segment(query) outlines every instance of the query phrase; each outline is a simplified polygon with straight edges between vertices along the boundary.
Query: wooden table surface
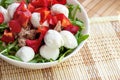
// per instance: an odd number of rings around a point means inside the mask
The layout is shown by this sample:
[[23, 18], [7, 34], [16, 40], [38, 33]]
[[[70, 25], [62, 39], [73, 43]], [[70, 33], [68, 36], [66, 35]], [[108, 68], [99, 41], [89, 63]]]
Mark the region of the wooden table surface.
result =
[[115, 16], [120, 15], [120, 0], [79, 0], [79, 1], [84, 7], [88, 14], [90, 18], [93, 17], [100, 17], [103, 16], [101, 17], [106, 16]]

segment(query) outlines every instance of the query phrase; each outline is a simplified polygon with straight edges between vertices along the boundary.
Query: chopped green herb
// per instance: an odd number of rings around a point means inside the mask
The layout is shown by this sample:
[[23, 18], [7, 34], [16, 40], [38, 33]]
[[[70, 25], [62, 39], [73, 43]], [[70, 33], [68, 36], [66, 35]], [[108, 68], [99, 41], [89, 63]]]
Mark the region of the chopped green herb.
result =
[[75, 36], [77, 40], [77, 41], [79, 45], [82, 41], [86, 40], [89, 36], [90, 35], [85, 35], [81, 34], [81, 31], [78, 31]]
[[0, 6], [4, 6], [2, 7], [7, 8], [10, 4], [14, 2], [14, 0], [0, 0]]
[[5, 55], [10, 58], [18, 61], [22, 61], [20, 58], [12, 55]]
[[65, 56], [66, 56], [74, 50], [75, 49], [70, 49], [68, 50], [64, 53], [62, 54], [58, 60], [59, 63]]

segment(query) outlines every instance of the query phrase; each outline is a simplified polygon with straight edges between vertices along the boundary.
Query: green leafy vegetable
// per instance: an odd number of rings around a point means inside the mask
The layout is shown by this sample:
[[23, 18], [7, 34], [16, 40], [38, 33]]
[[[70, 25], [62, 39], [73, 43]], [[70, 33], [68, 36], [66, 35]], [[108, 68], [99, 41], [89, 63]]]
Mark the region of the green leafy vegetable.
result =
[[6, 48], [0, 52], [0, 54], [8, 53], [8, 51], [10, 51], [13, 47], [14, 49], [14, 47], [17, 43], [17, 41], [14, 41], [14, 42], [10, 44], [7, 46], [6, 47], [8, 48]]
[[27, 5], [30, 1], [31, 0], [26, 0]]
[[79, 5], [75, 6], [71, 4], [70, 5], [66, 5], [68, 6], [69, 14], [69, 18], [73, 20], [73, 22], [76, 18], [75, 19], [76, 15], [76, 14], [78, 10], [81, 11], [80, 6]]
[[58, 62], [59, 62], [66, 56], [74, 50], [75, 49], [69, 49], [59, 57]]
[[34, 58], [35, 59], [33, 59], [30, 61], [28, 62], [33, 63], [40, 63], [51, 62], [55, 60], [50, 59], [48, 60], [42, 57], [38, 54], [36, 54]]
[[5, 46], [3, 46], [4, 44], [1, 40], [0, 42], [0, 52], [4, 50], [5, 48]]
[[75, 6], [71, 4], [69, 5], [68, 3], [67, 7], [68, 5], [69, 15], [70, 20], [71, 19], [73, 15], [72, 14], [73, 9], [74, 11]]
[[9, 28], [8, 27], [6, 23], [2, 23], [4, 24], [0, 24], [0, 33], [3, 33], [5, 29]]
[[84, 25], [84, 24], [81, 20], [75, 19], [77, 20], [70, 20], [73, 25], [78, 26], [79, 26], [81, 30], [85, 28]]
[[8, 6], [9, 5], [15, 1], [13, 0], [0, 0], [0, 6], [4, 6], [2, 7], [7, 8]]
[[5, 55], [10, 58], [18, 61], [22, 61], [20, 58], [12, 55]]
[[89, 36], [90, 35], [85, 35], [81, 34], [81, 30], [80, 32], [79, 30], [75, 36], [77, 40], [78, 44], [79, 44], [83, 41], [87, 39]]

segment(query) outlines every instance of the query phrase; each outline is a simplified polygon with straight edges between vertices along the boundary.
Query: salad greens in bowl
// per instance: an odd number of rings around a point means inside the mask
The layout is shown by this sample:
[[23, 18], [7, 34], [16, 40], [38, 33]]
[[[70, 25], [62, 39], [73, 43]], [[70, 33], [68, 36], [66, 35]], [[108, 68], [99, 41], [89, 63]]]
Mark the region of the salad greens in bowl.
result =
[[19, 1], [9, 0], [1, 0], [0, 3], [0, 58], [4, 60], [9, 63], [19, 67], [31, 69], [40, 69], [50, 67], [60, 63], [66, 60], [75, 54], [76, 52], [80, 50], [89, 36], [89, 24], [88, 17], [86, 12], [80, 3], [76, 0], [23, 0]]

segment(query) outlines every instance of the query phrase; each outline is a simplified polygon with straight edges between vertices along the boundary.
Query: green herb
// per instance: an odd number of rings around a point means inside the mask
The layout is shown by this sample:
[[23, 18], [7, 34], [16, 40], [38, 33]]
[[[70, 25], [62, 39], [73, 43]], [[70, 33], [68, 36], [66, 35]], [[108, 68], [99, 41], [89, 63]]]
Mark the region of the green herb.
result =
[[2, 7], [7, 8], [10, 4], [14, 2], [13, 0], [0, 0], [0, 6], [4, 6]]
[[69, 4], [71, 5], [67, 4], [69, 12], [69, 17], [71, 20], [72, 16], [72, 11], [74, 10], [75, 6], [71, 4]]
[[71, 4], [70, 5], [66, 5], [68, 6], [69, 14], [69, 18], [73, 20], [73, 21], [77, 18], [75, 18], [78, 10], [81, 11], [80, 6], [79, 5], [75, 6]]
[[75, 19], [77, 20], [70, 20], [73, 25], [78, 26], [79, 26], [81, 30], [85, 28], [84, 25], [84, 24], [81, 20]]
[[36, 54], [34, 58], [35, 59], [33, 59], [30, 61], [28, 62], [33, 63], [40, 63], [51, 62], [55, 60], [50, 59], [48, 60], [42, 57], [38, 54]]
[[31, 0], [26, 0], [27, 5], [30, 1]]
[[6, 23], [2, 23], [4, 24], [0, 24], [0, 33], [3, 33], [5, 29], [9, 28], [8, 27]]
[[90, 35], [85, 35], [81, 34], [81, 31], [78, 31], [75, 36], [77, 40], [77, 41], [79, 45], [82, 41], [86, 40], [89, 36]]
[[68, 50], [59, 57], [58, 62], [59, 62], [66, 56], [74, 50], [75, 49], [70, 49]]
[[76, 16], [78, 10], [81, 11], [80, 6], [78, 4], [75, 8], [72, 18], [74, 21]]
[[0, 52], [4, 50], [5, 48], [6, 47], [2, 45], [4, 44], [1, 40], [0, 42]]
[[6, 46], [8, 48], [6, 48], [0, 52], [0, 54], [8, 53], [8, 51], [10, 51], [13, 47], [14, 49], [14, 47], [17, 43], [17, 41], [14, 41], [14, 42]]
[[18, 61], [22, 61], [20, 58], [12, 55], [5, 55], [10, 58]]

